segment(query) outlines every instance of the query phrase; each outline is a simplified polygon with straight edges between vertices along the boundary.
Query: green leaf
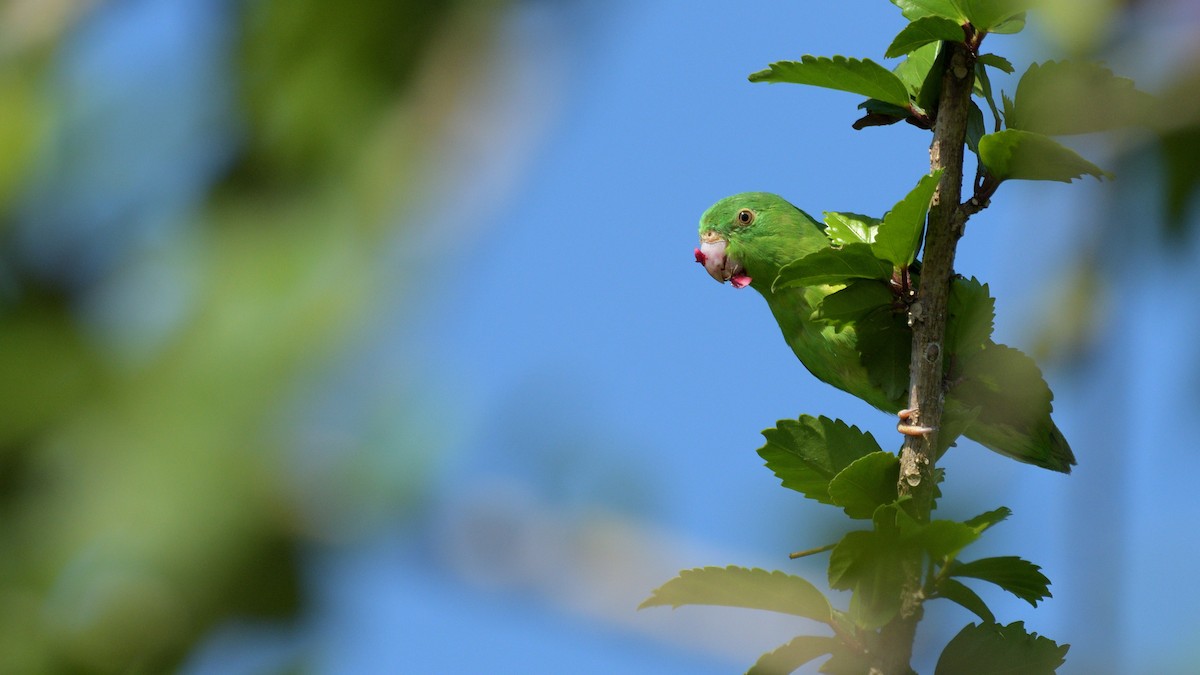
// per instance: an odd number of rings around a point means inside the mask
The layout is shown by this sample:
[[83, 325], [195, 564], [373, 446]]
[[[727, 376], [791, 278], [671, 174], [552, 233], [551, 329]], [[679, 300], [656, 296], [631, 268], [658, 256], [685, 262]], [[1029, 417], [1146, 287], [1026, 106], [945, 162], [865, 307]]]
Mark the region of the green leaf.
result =
[[895, 537], [873, 531], [854, 531], [846, 534], [831, 552], [828, 570], [831, 588], [853, 591], [848, 613], [857, 626], [869, 629], [876, 628], [886, 623], [899, 612], [901, 597], [900, 590], [904, 580], [902, 559], [910, 550], [898, 545]]
[[855, 327], [857, 335], [857, 349], [860, 354], [860, 361], [866, 369], [870, 384], [882, 390], [888, 399], [899, 404], [908, 392], [912, 334], [904, 313], [874, 312], [860, 319]]
[[1022, 12], [1011, 17], [993, 26], [988, 32], [998, 34], [1013, 34], [1021, 32], [1024, 28], [1026, 23], [1026, 13]]
[[780, 420], [775, 427], [762, 431], [767, 443], [757, 451], [785, 487], [801, 492], [807, 497], [823, 503], [835, 505], [827, 490], [830, 480], [857, 459], [881, 450], [873, 436], [839, 420], [803, 415], [797, 420]]
[[799, 61], [786, 61], [771, 63], [767, 69], [749, 75], [750, 82], [787, 83], [804, 84], [854, 93], [906, 108], [910, 103], [907, 89], [899, 78], [882, 66], [868, 59], [862, 60], [840, 56], [831, 58], [806, 55]]
[[934, 42], [926, 45], [910, 53], [893, 71], [905, 85], [911, 96], [922, 110], [928, 112], [936, 108], [937, 97], [940, 90], [942, 69], [940, 56], [941, 42]]
[[955, 21], [941, 17], [927, 16], [916, 20], [907, 25], [895, 38], [885, 53], [885, 58], [895, 58], [911, 52], [932, 42], [951, 41], [961, 42], [965, 39], [963, 27]]
[[952, 398], [947, 400], [942, 422], [937, 435], [937, 446], [935, 450], [935, 459], [940, 459], [950, 447], [954, 446], [957, 439], [966, 432], [980, 415], [983, 408], [979, 406], [968, 408]]
[[772, 285], [772, 291], [793, 286], [806, 286], [844, 283], [853, 279], [876, 279], [883, 280], [891, 278], [893, 267], [889, 262], [876, 258], [871, 245], [858, 243], [846, 245], [840, 248], [825, 248], [789, 263], [783, 267]]
[[799, 636], [770, 652], [763, 654], [745, 675], [780, 675], [793, 672], [801, 666], [823, 655], [832, 653], [840, 647], [840, 643], [835, 637], [813, 636]]
[[968, 624], [954, 637], [942, 652], [935, 669], [935, 675], [1051, 675], [1064, 663], [1069, 644], [1060, 646], [1052, 640], [1026, 631], [1022, 622], [1017, 622], [1004, 626], [994, 623]]
[[1013, 102], [1013, 112], [1007, 118], [1009, 128], [1050, 135], [1067, 135], [1099, 132], [1146, 122], [1155, 105], [1155, 97], [1136, 89], [1131, 79], [1115, 76], [1111, 70], [1093, 62], [1051, 61], [1041, 64], [1032, 64], [1019, 81]]
[[875, 567], [875, 577], [856, 585], [849, 604], [849, 613], [857, 625], [868, 630], [876, 629], [886, 624], [898, 613], [901, 604], [900, 595], [900, 585], [903, 581], [902, 575], [898, 574], [899, 560], [894, 559], [889, 561], [888, 566], [880, 565]]
[[975, 578], [995, 584], [1035, 607], [1039, 601], [1051, 596], [1048, 587], [1050, 583], [1049, 579], [1041, 573], [1039, 566], [1015, 556], [1001, 556], [981, 559], [967, 563], [957, 562], [950, 566], [949, 576]]
[[1154, 140], [1146, 143], [1146, 150], [1140, 153], [1129, 148], [1129, 154], [1144, 158], [1132, 160], [1140, 166], [1152, 166], [1155, 160], [1148, 160], [1150, 153], [1159, 153], [1160, 176], [1155, 182], [1159, 187], [1157, 196], [1165, 213], [1161, 224], [1165, 242], [1170, 242], [1172, 246], [1184, 242], [1182, 236], [1188, 233], [1196, 223], [1194, 218], [1197, 194], [1200, 190], [1200, 118], [1195, 107], [1196, 92], [1200, 91], [1200, 68], [1189, 68], [1173, 73], [1169, 82], [1158, 88], [1160, 100], [1176, 104], [1157, 106]]
[[884, 216], [871, 249], [876, 257], [892, 262], [896, 267], [903, 268], [912, 263], [920, 246], [930, 202], [943, 170], [939, 169], [931, 174], [922, 177], [914, 188]]
[[854, 213], [824, 212], [825, 234], [835, 245], [842, 246], [853, 243], [873, 243], [881, 219]]
[[889, 311], [894, 296], [884, 283], [876, 280], [859, 280], [851, 283], [845, 288], [825, 297], [813, 315], [813, 319], [839, 326], [856, 322], [872, 312], [883, 310]]
[[966, 137], [966, 143], [970, 151], [978, 156], [978, 140], [986, 133], [986, 129], [982, 111], [973, 100], [970, 105], [968, 117]]
[[[1168, 130], [1159, 136], [1155, 144], [1162, 159], [1161, 199], [1166, 212], [1165, 233], [1180, 236], [1191, 222], [1187, 219], [1196, 194], [1200, 189], [1200, 126], [1192, 124]], [[1193, 77], [1200, 76], [1199, 70]]]
[[919, 524], [909, 518], [910, 525], [905, 530], [906, 539], [927, 552], [935, 560], [943, 560], [954, 556], [964, 548], [978, 539], [979, 532], [964, 523], [942, 519]]
[[1069, 182], [1084, 175], [1090, 175], [1100, 179], [1113, 176], [1080, 156], [1074, 151], [1064, 146], [1045, 135], [1016, 129], [1008, 129], [983, 136], [979, 141], [979, 157], [992, 176], [1000, 180], [1019, 179]]
[[987, 623], [995, 623], [994, 615], [983, 601], [973, 590], [961, 583], [951, 578], [945, 578], [940, 581], [937, 588], [937, 596], [954, 602], [974, 613]]
[[877, 533], [869, 530], [858, 530], [846, 533], [832, 550], [828, 570], [829, 585], [836, 590], [851, 590], [864, 571], [874, 563], [874, 555], [877, 550], [885, 547]]
[[956, 0], [891, 0], [901, 11], [904, 17], [911, 21], [917, 20], [924, 17], [934, 16], [949, 19], [961, 24], [966, 20]]
[[978, 408], [980, 417], [967, 431], [973, 440], [1014, 459], [1067, 473], [1075, 460], [1065, 439], [1050, 417], [1053, 396], [1034, 361], [1019, 351], [1006, 346], [990, 343], [977, 353], [951, 361], [946, 410], [958, 414]]
[[1005, 120], [1010, 119], [1014, 114], [1014, 102], [1003, 92], [1001, 92], [1002, 104]]
[[995, 301], [990, 295], [988, 286], [973, 278], [954, 278], [951, 283], [947, 310], [948, 314], [944, 344], [949, 354], [961, 357], [979, 351], [990, 341], [993, 330], [995, 308]]
[[964, 548], [977, 540], [983, 531], [1008, 517], [1012, 512], [1004, 506], [962, 522], [940, 519], [924, 523], [916, 520], [905, 511], [899, 510], [896, 515], [901, 537], [907, 543], [914, 545], [927, 552], [932, 559], [939, 561], [954, 557]]
[[872, 521], [876, 533], [898, 541], [902, 533], [902, 528], [900, 522], [901, 518], [906, 518], [912, 522], [912, 517], [905, 513], [902, 517], [901, 510], [906, 501], [911, 500], [911, 496], [905, 496], [892, 503], [879, 506], [872, 515]]
[[976, 530], [976, 532], [981, 533], [998, 523], [1008, 518], [1012, 513], [1011, 509], [1002, 506], [991, 511], [985, 512], [962, 522], [966, 525]]
[[708, 567], [684, 570], [675, 578], [653, 591], [652, 595], [640, 604], [638, 609], [657, 606], [710, 605], [758, 609], [795, 615], [826, 623], [831, 621], [831, 608], [823, 593], [805, 579], [776, 571], [729, 566], [724, 568]]
[[[990, 77], [982, 63], [977, 63], [975, 68], [976, 74], [975, 81], [973, 85], [974, 91], [983, 98], [988, 105], [993, 117], [993, 131], [999, 131], [1002, 125], [1000, 112], [995, 102], [993, 89], [990, 81]], [[978, 153], [978, 139], [976, 138], [972, 147], [973, 152]]]
[[1011, 74], [1015, 72], [1015, 68], [1009, 60], [1003, 57], [993, 53], [980, 54], [977, 59], [977, 63], [996, 68], [1006, 73]]
[[[945, 469], [941, 467], [936, 467], [934, 470], [934, 480], [933, 499], [931, 507], [931, 511], [937, 509], [937, 501], [943, 496], [940, 487], [945, 477]], [[939, 436], [942, 434], [939, 431]]]
[[[955, 378], [950, 399], [983, 407], [989, 424], [1005, 424], [1022, 434], [1043, 425], [1043, 420], [1049, 419], [1052, 408], [1052, 394], [1035, 362], [1020, 351], [1004, 345], [990, 343], [975, 353], [964, 353], [957, 359], [952, 373]], [[1021, 392], [1019, 397], [1012, 392]]]
[[1036, 0], [956, 0], [960, 8], [967, 19], [977, 30], [985, 32], [997, 32], [1014, 33], [1023, 28], [1024, 22], [1023, 13], [1036, 4]]
[[[930, 114], [935, 114], [939, 102], [946, 65], [945, 59], [935, 57], [916, 97], [917, 107]], [[936, 47], [940, 50], [942, 43], [935, 43]]]
[[836, 475], [828, 484], [828, 492], [830, 497], [837, 505], [841, 506], [849, 517], [859, 519], [871, 519], [875, 511], [879, 506], [892, 503], [897, 499], [897, 483], [899, 476], [899, 458], [891, 453], [882, 451], [864, 456], [856, 460]]

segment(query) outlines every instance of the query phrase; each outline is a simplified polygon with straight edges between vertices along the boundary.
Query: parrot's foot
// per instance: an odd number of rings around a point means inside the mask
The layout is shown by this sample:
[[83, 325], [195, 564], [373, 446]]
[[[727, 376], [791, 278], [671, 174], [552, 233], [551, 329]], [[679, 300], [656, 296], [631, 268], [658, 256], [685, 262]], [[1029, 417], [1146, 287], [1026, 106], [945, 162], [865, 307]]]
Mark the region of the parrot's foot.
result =
[[900, 421], [897, 426], [897, 431], [904, 435], [911, 436], [924, 437], [934, 432], [936, 428], [909, 424], [910, 421], [917, 411], [914, 409], [902, 409], [898, 414]]

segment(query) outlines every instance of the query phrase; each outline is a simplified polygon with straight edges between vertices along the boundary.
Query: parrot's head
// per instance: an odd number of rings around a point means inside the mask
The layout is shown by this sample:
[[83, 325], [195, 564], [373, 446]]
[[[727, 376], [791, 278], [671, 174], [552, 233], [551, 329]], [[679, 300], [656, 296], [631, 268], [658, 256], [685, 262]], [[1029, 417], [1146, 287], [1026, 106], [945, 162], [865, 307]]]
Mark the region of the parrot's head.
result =
[[712, 277], [722, 283], [729, 281], [736, 289], [751, 285], [761, 292], [768, 292], [780, 269], [788, 263], [829, 244], [820, 226], [808, 215], [779, 196], [770, 193], [750, 192], [739, 194], [720, 200], [706, 211], [701, 218], [699, 230], [701, 246], [695, 250], [696, 262], [701, 263]]

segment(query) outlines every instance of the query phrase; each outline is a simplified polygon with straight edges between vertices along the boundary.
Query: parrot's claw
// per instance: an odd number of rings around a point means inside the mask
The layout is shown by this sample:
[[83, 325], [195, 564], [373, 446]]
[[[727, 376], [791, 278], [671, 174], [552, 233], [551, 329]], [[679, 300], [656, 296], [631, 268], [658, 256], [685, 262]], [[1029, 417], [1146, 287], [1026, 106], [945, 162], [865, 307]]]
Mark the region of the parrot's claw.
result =
[[910, 424], [909, 422], [917, 412], [915, 409], [902, 409], [898, 414], [900, 421], [897, 425], [897, 431], [902, 434], [907, 436], [924, 437], [934, 432], [937, 428]]

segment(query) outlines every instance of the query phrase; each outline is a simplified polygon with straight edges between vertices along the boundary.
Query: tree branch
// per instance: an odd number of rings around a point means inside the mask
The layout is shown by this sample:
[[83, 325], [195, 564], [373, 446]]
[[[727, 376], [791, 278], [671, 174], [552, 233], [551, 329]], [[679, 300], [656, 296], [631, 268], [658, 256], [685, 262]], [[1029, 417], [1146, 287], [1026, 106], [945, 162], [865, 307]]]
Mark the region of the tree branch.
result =
[[966, 214], [960, 210], [965, 138], [973, 80], [974, 57], [962, 44], [947, 43], [950, 52], [945, 71], [933, 141], [930, 150], [931, 170], [943, 169], [942, 177], [932, 199], [926, 232], [920, 286], [910, 316], [913, 332], [910, 366], [910, 409], [914, 411], [911, 424], [933, 428], [934, 432], [926, 436], [907, 436], [902, 450], [899, 489], [901, 495], [911, 495], [916, 505], [916, 516], [923, 520], [928, 519], [933, 493], [933, 450], [943, 410], [942, 354], [949, 290], [958, 240], [962, 233]]
[[[949, 291], [957, 245], [968, 213], [960, 207], [965, 139], [974, 76], [975, 50], [961, 43], [943, 43], [947, 56], [930, 155], [931, 170], [944, 169], [931, 203], [927, 225], [921, 275], [917, 298], [909, 310], [913, 332], [910, 371], [910, 395], [911, 425], [933, 428], [932, 432], [923, 436], [907, 436], [901, 451], [900, 464], [899, 495], [912, 497], [913, 516], [922, 522], [929, 519], [935, 489], [934, 468], [937, 431], [941, 424], [944, 400], [942, 347], [945, 330]], [[903, 562], [905, 581], [900, 613], [881, 630], [881, 649], [875, 665], [883, 675], [903, 675], [911, 672], [910, 662], [915, 632], [923, 612], [922, 570], [920, 556]]]

